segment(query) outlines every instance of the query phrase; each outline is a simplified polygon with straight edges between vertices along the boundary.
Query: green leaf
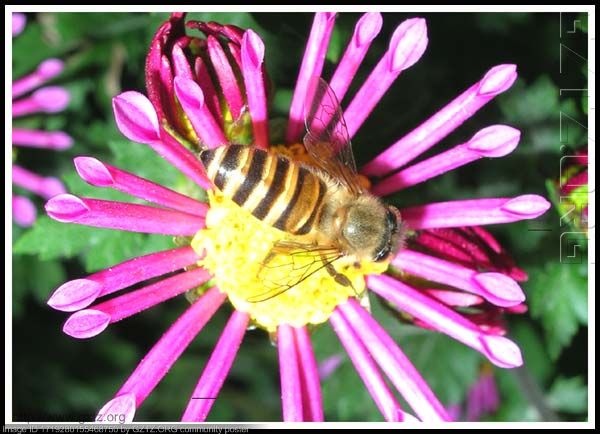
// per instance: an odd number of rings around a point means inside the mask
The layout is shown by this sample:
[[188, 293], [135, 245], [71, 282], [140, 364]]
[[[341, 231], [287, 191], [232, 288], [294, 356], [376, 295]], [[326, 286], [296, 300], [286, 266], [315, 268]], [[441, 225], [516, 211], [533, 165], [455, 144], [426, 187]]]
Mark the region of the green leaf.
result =
[[66, 280], [66, 273], [61, 263], [57, 261], [44, 261], [31, 256], [13, 256], [12, 278], [13, 286], [13, 313], [17, 316], [22, 313], [22, 304], [28, 295], [32, 295], [40, 304], [44, 304], [53, 290]]
[[547, 263], [542, 267], [532, 270], [530, 274], [530, 279], [527, 285], [532, 316], [541, 320], [545, 332], [548, 351], [552, 359], [556, 359], [560, 354], [561, 350], [569, 344], [580, 327], [587, 324], [587, 263], [585, 259], [582, 264], [567, 264], [556, 261]]
[[551, 387], [548, 396], [548, 405], [554, 410], [563, 412], [576, 414], [587, 413], [588, 397], [588, 388], [581, 377], [574, 377], [570, 378], [558, 377]]

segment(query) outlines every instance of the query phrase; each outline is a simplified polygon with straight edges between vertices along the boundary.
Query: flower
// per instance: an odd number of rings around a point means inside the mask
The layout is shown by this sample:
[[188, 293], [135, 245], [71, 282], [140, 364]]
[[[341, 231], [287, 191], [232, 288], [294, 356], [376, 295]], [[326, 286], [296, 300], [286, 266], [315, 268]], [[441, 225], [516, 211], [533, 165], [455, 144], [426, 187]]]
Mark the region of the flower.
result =
[[449, 411], [453, 416], [453, 420], [458, 421], [463, 417], [466, 421], [473, 422], [481, 420], [484, 415], [493, 413], [497, 411], [500, 403], [500, 398], [494, 375], [492, 366], [488, 364], [484, 364], [481, 369], [480, 376], [473, 385], [469, 388], [465, 404], [465, 415], [462, 414], [462, 409], [460, 405], [450, 406]]
[[[195, 56], [191, 39], [182, 34], [184, 14], [174, 14], [158, 31], [147, 59], [149, 98], [138, 92], [126, 92], [113, 99], [117, 127], [128, 139], [149, 145], [202, 188], [209, 188], [209, 205], [87, 156], [74, 159], [79, 176], [92, 185], [112, 188], [153, 203], [160, 207], [59, 195], [45, 205], [49, 216], [63, 222], [184, 237], [186, 245], [125, 261], [110, 268], [61, 285], [49, 299], [50, 307], [72, 313], [62, 330], [77, 339], [96, 336], [112, 324], [185, 292], [193, 303], [145, 356], [118, 392], [98, 413], [98, 419], [131, 421], [140, 406], [219, 307], [228, 299], [236, 307], [199, 379], [181, 420], [205, 421], [214, 399], [220, 390], [250, 324], [271, 332], [277, 343], [284, 421], [323, 421], [318, 366], [311, 345], [308, 325], [329, 322], [386, 421], [415, 420], [411, 414], [402, 409], [384, 377], [399, 391], [420, 421], [450, 420], [448, 413], [402, 350], [370, 313], [368, 295], [359, 295], [365, 287], [423, 326], [437, 330], [475, 349], [499, 367], [510, 368], [523, 364], [519, 347], [483, 318], [476, 322], [460, 312], [462, 306], [481, 306], [479, 312], [522, 311], [525, 297], [516, 279], [524, 278], [492, 236], [478, 226], [537, 218], [549, 208], [549, 202], [537, 195], [442, 202], [400, 209], [402, 218], [413, 237], [388, 264], [335, 265], [337, 271], [352, 283], [354, 291], [338, 283], [324, 270], [277, 297], [258, 303], [248, 303], [248, 297], [264, 289], [255, 274], [274, 242], [289, 236], [254, 218], [213, 188], [192, 148], [213, 148], [227, 142], [217, 104], [209, 104], [212, 90], [186, 67]], [[484, 157], [502, 157], [516, 148], [520, 131], [498, 124], [480, 130], [466, 143], [407, 167], [403, 167], [449, 134], [494, 97], [509, 88], [516, 78], [515, 65], [499, 65], [491, 69], [476, 83], [364, 167], [363, 175], [383, 177], [372, 186], [375, 194], [384, 195], [409, 187]], [[212, 61], [213, 68], [240, 67], [255, 144], [299, 158], [307, 157], [299, 140], [302, 133], [302, 113], [309, 82], [322, 74], [327, 48], [336, 17], [334, 13], [316, 13], [291, 104], [285, 145], [267, 142], [268, 121], [264, 66], [266, 54], [262, 40], [251, 28], [237, 35], [240, 54], [225, 62]], [[415, 18], [402, 22], [393, 33], [389, 47], [344, 112], [350, 136], [356, 132], [397, 77], [420, 59], [428, 43], [425, 19]], [[341, 100], [383, 22], [380, 13], [366, 13], [360, 20], [329, 84]], [[211, 78], [221, 106], [232, 112], [238, 99], [217, 79], [226, 72], [212, 71]], [[98, 299], [144, 281], [176, 271], [180, 273], [97, 304]], [[228, 26], [191, 23], [188, 27], [224, 31]]]
[[[40, 64], [35, 71], [13, 82], [12, 87], [12, 116], [16, 118], [36, 113], [55, 113], [65, 109], [69, 101], [69, 94], [67, 90], [58, 86], [48, 86], [38, 89], [26, 96], [30, 92], [59, 75], [63, 69], [63, 62], [58, 59], [47, 59]], [[69, 135], [61, 131], [43, 131], [12, 127], [12, 142], [13, 146], [61, 150], [69, 148], [72, 144], [72, 140]], [[62, 183], [56, 177], [43, 177], [13, 163], [12, 170], [12, 176], [13, 184], [28, 191], [47, 199], [66, 191]], [[32, 201], [25, 196], [13, 195], [12, 200], [12, 209], [15, 222], [22, 226], [31, 226], [36, 219], [37, 211]], [[12, 33], [13, 37], [21, 33], [25, 27], [26, 17], [23, 13], [12, 13]]]
[[561, 217], [561, 224], [569, 224], [579, 231], [588, 232], [588, 204], [589, 200], [588, 173], [588, 154], [587, 150], [581, 150], [570, 156], [566, 156], [561, 159], [561, 174], [560, 179], [556, 182], [548, 184], [549, 190]]

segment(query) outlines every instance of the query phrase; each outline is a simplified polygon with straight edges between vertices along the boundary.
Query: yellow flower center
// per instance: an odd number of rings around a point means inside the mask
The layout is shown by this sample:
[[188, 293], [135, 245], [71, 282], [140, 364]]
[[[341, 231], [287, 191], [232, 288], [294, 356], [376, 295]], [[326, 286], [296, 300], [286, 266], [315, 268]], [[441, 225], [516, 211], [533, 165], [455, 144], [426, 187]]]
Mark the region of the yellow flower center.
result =
[[[325, 322], [330, 316], [337, 305], [354, 296], [361, 295], [365, 289], [365, 275], [383, 273], [389, 264], [364, 261], [357, 263], [353, 257], [343, 257], [333, 263], [336, 273], [343, 274], [352, 286], [337, 283], [343, 279], [335, 279], [332, 272], [322, 265], [321, 259], [312, 255], [295, 255], [293, 259], [288, 255], [278, 255], [264, 266], [265, 261], [276, 242], [283, 240], [305, 242], [303, 238], [278, 230], [256, 218], [217, 191], [209, 191], [210, 209], [206, 216], [206, 227], [195, 235], [191, 245], [201, 255], [205, 255], [198, 264], [213, 273], [215, 283], [221, 291], [227, 294], [230, 301], [237, 310], [249, 313], [254, 324], [272, 333], [279, 324], [285, 323], [296, 327]], [[284, 286], [279, 287], [272, 282], [290, 282], [291, 264], [296, 268], [304, 266], [314, 272], [286, 290]], [[276, 150], [302, 161], [298, 156], [289, 153], [293, 147], [280, 148], [275, 146]]]

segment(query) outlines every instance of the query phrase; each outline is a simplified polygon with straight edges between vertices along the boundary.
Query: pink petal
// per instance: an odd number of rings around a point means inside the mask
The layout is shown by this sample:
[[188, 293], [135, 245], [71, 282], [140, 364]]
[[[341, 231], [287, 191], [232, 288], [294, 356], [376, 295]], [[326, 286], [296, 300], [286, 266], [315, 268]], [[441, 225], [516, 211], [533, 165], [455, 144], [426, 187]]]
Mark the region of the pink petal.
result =
[[119, 129], [127, 138], [133, 141], [146, 144], [153, 144], [160, 141], [159, 124], [157, 115], [149, 99], [141, 93], [132, 91], [127, 91], [113, 98], [112, 103], [116, 122]]
[[292, 327], [286, 324], [280, 324], [277, 330], [277, 344], [279, 355], [282, 406], [283, 410], [283, 418], [284, 422], [299, 422], [303, 421], [303, 402], [300, 376], [298, 355], [294, 340], [294, 333]]
[[208, 36], [207, 41], [208, 54], [218, 79], [224, 96], [231, 113], [234, 120], [239, 118], [244, 104], [242, 95], [236, 77], [229, 59], [218, 40], [213, 36]]
[[12, 116], [15, 117], [23, 116], [39, 112], [52, 113], [60, 112], [66, 108], [70, 99], [70, 94], [66, 89], [56, 86], [49, 86], [35, 91], [32, 95], [13, 102], [12, 107]]
[[52, 177], [42, 177], [17, 165], [12, 165], [12, 178], [13, 184], [32, 192], [47, 199], [49, 199], [66, 191], [65, 187], [59, 179]]
[[112, 299], [86, 309], [78, 311], [71, 315], [63, 327], [63, 331], [70, 336], [78, 338], [87, 338], [95, 336], [100, 333], [111, 323], [117, 322], [163, 302], [193, 288], [199, 286], [210, 278], [209, 272], [201, 268], [191, 270], [181, 273]]
[[320, 422], [324, 420], [320, 381], [316, 361], [308, 332], [306, 327], [292, 329], [295, 335], [296, 349], [298, 354], [299, 368], [302, 385], [303, 408], [305, 421]]
[[70, 148], [73, 143], [73, 139], [67, 134], [61, 131], [54, 131], [32, 130], [13, 128], [12, 133], [12, 145], [57, 150], [62, 150]]
[[19, 79], [14, 81], [12, 85], [12, 99], [16, 98], [39, 86], [59, 75], [64, 68], [64, 63], [58, 59], [47, 59], [41, 63], [36, 70], [32, 73]]
[[206, 365], [198, 382], [192, 394], [192, 396], [182, 417], [182, 422], [204, 422], [229, 372], [234, 361], [248, 325], [250, 317], [247, 313], [234, 311], [230, 319], [225, 327], [209, 360]]
[[496, 305], [505, 307], [519, 304], [524, 301], [525, 295], [516, 281], [501, 273], [481, 273], [463, 266], [408, 249], [402, 249], [392, 261], [392, 265], [406, 273], [421, 277], [427, 280], [455, 287], [480, 296]]
[[135, 401], [135, 396], [132, 394], [124, 394], [113, 399], [103, 406], [95, 418], [95, 422], [107, 424], [116, 424], [131, 423], [135, 415], [136, 408]]
[[363, 174], [373, 176], [381, 176], [401, 167], [426, 151], [443, 139], [469, 118], [494, 97], [508, 89], [516, 79], [517, 75], [515, 65], [506, 64], [497, 66], [488, 71], [482, 79], [468, 89], [415, 129], [392, 145], [362, 169]]
[[12, 35], [13, 37], [19, 34], [24, 30], [26, 23], [26, 18], [25, 14], [21, 13], [15, 13], [17, 12], [13, 13], [12, 14]]
[[264, 149], [268, 147], [269, 141], [267, 103], [266, 90], [263, 72], [264, 60], [264, 44], [258, 35], [253, 30], [249, 29], [245, 33], [243, 37], [241, 49], [242, 75], [243, 74], [250, 114], [252, 119], [254, 138], [256, 145]]
[[340, 102], [343, 100], [346, 93], [372, 42], [380, 31], [384, 20], [379, 12], [370, 12], [363, 15], [358, 21], [355, 27], [353, 35], [349, 43], [343, 56], [337, 66], [329, 85]]
[[355, 299], [349, 299], [347, 303], [340, 304], [337, 308], [358, 336], [382, 369], [412, 408], [420, 419], [426, 421], [440, 421], [449, 420], [444, 408], [416, 369], [393, 340], [385, 331], [358, 303]]
[[329, 320], [333, 328], [348, 354], [353, 364], [378, 408], [386, 420], [390, 422], [402, 420], [401, 415], [402, 415], [401, 408], [394, 395], [389, 389], [385, 381], [368, 352], [367, 349], [339, 311], [335, 310], [332, 314]]
[[353, 137], [360, 127], [401, 72], [416, 63], [424, 53], [428, 42], [426, 21], [422, 18], [413, 18], [404, 21], [397, 28], [392, 36], [388, 49], [355, 96], [344, 113], [349, 135]]
[[204, 227], [204, 217], [176, 211], [128, 203], [77, 197], [69, 194], [61, 194], [46, 202], [45, 209], [49, 216], [57, 221], [137, 232], [173, 235], [191, 236]]
[[16, 223], [21, 226], [26, 227], [32, 226], [36, 219], [37, 213], [35, 206], [31, 201], [31, 200], [23, 196], [12, 196], [12, 207], [13, 217]]
[[[109, 407], [111, 402], [124, 400], [128, 403], [125, 407], [128, 420], [133, 419], [135, 411], [151, 393], [192, 341], [212, 317], [227, 297], [216, 288], [211, 288], [201, 297], [196, 300], [186, 311], [167, 331], [140, 362], [128, 379], [116, 394], [115, 398], [108, 403], [103, 409]], [[131, 399], [133, 399], [133, 409], [131, 409]], [[116, 410], [114, 413], [119, 414]]]
[[202, 140], [210, 149], [227, 143], [227, 140], [221, 128], [211, 114], [209, 108], [205, 105], [203, 92], [195, 81], [181, 77], [175, 77], [174, 83], [176, 95], [192, 125], [195, 131]]
[[200, 258], [190, 246], [185, 246], [178, 248], [154, 253], [134, 258], [93, 274], [85, 278], [69, 281], [60, 286], [52, 295], [48, 301], [49, 305], [55, 309], [69, 312], [78, 310], [87, 307], [99, 297], [110, 294], [143, 281], [182, 269], [197, 262]]
[[421, 229], [487, 225], [491, 224], [508, 223], [528, 219], [534, 219], [545, 213], [552, 206], [546, 199], [537, 195], [524, 195], [513, 198], [502, 198], [482, 199], [442, 202], [402, 209], [401, 212], [404, 222], [413, 229]]
[[518, 144], [520, 137], [519, 130], [503, 125], [495, 125], [482, 129], [467, 142], [420, 162], [382, 180], [373, 187], [372, 192], [377, 195], [384, 196], [425, 181], [485, 157], [502, 157], [513, 151]]
[[[454, 311], [438, 302], [429, 298], [413, 288], [389, 276], [383, 275], [379, 276], [369, 276], [368, 281], [369, 288], [398, 307], [399, 309], [424, 322], [432, 328], [449, 336], [480, 352], [493, 363], [504, 368], [510, 368], [522, 365], [522, 359], [518, 347], [508, 339], [486, 334], [476, 325]], [[509, 349], [508, 353], [499, 356], [496, 345]], [[503, 341], [494, 341], [499, 337]], [[490, 347], [489, 340], [493, 341]]]
[[205, 63], [201, 57], [196, 57], [194, 68], [197, 82], [202, 90], [204, 95], [204, 100], [214, 118], [220, 126], [223, 124], [223, 117], [220, 104], [219, 97], [217, 93], [208, 69]]
[[293, 143], [299, 140], [303, 129], [304, 121], [304, 107], [306, 103], [312, 99], [312, 95], [307, 95], [309, 89], [309, 85], [315, 77], [320, 77], [324, 63], [335, 20], [336, 14], [332, 13], [318, 12], [315, 15], [309, 38], [307, 43], [291, 103], [289, 119], [286, 135], [286, 143]]
[[135, 175], [111, 166], [91, 157], [78, 157], [74, 159], [75, 166], [80, 177], [90, 184], [101, 187], [109, 187], [162, 206], [176, 210], [200, 216], [205, 216], [208, 206], [191, 198]]

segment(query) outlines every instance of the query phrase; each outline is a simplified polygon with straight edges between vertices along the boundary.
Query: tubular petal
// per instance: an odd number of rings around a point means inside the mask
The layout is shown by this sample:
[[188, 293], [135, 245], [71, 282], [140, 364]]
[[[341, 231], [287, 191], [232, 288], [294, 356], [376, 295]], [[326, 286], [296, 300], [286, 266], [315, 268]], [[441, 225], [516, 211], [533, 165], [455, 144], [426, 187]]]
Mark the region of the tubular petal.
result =
[[192, 394], [192, 397], [182, 417], [182, 422], [204, 422], [230, 370], [245, 333], [247, 327], [249, 322], [249, 315], [238, 311], [234, 311], [230, 319], [225, 327], [209, 360], [206, 365], [200, 378]]
[[294, 333], [292, 327], [286, 324], [280, 324], [277, 330], [277, 344], [279, 356], [282, 406], [283, 412], [283, 420], [286, 422], [299, 422], [303, 421], [303, 404], [299, 366], [299, 361], [294, 340]]

